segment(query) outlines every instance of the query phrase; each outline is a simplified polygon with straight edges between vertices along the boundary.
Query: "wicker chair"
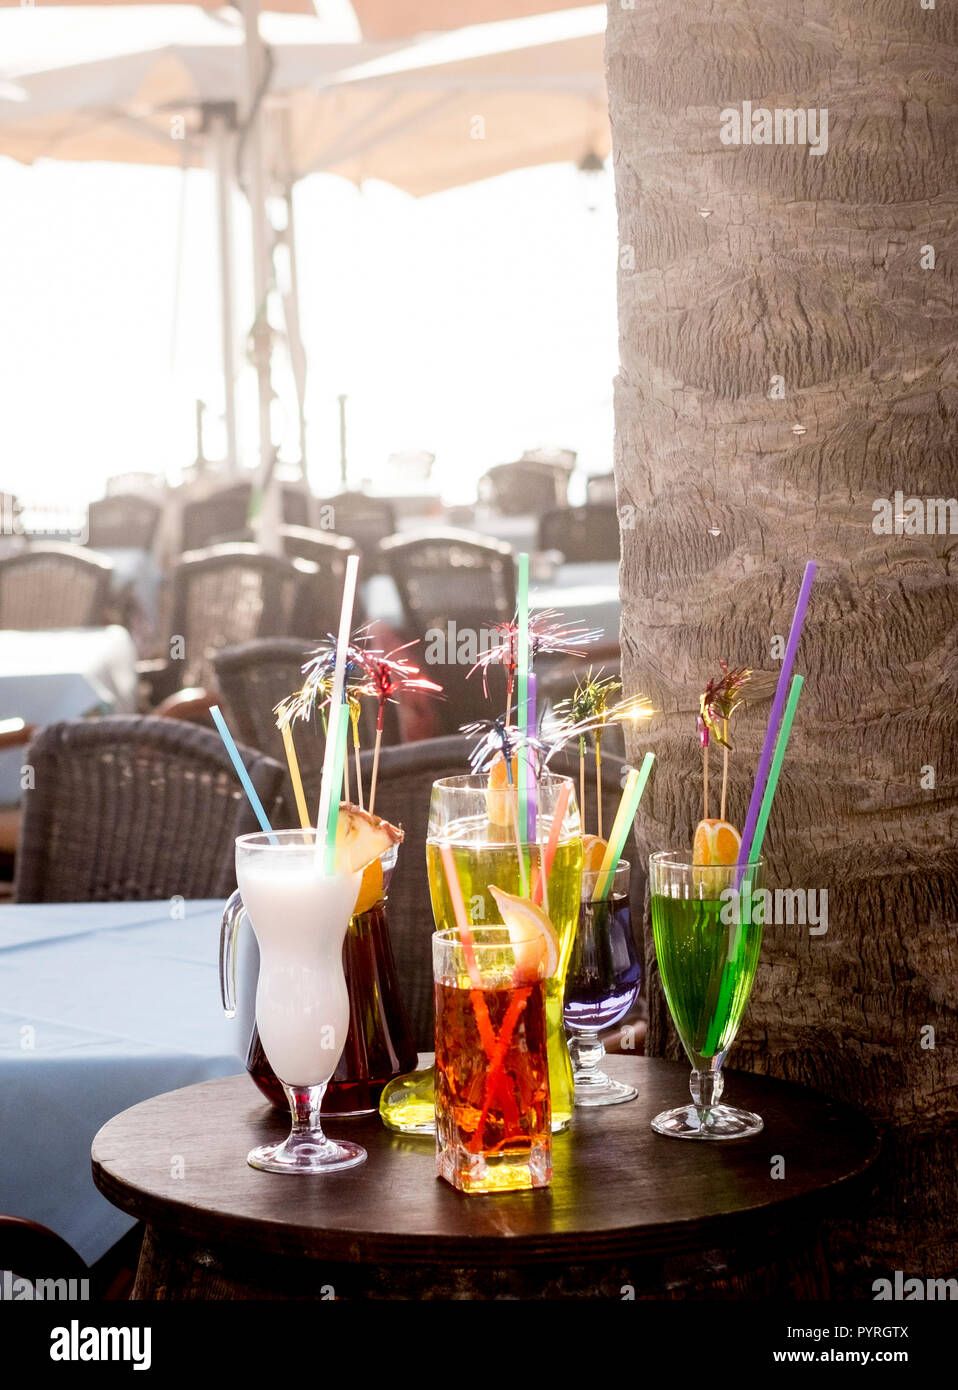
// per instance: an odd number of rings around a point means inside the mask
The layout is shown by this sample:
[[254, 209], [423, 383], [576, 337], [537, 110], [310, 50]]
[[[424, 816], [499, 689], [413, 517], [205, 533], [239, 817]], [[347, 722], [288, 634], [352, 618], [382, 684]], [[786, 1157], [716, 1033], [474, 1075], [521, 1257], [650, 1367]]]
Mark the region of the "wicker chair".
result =
[[[257, 748], [286, 766], [284, 744], [272, 712], [278, 703], [303, 683], [302, 669], [316, 641], [293, 637], [254, 640], [219, 650], [212, 658], [216, 684], [228, 708], [232, 730], [250, 747]], [[315, 719], [295, 724], [295, 747], [309, 809], [318, 806], [324, 744], [321, 722]], [[364, 701], [360, 724], [361, 747], [371, 747], [375, 734], [375, 719], [371, 702]], [[299, 821], [287, 770], [284, 779], [283, 826], [296, 826]], [[394, 708], [388, 705], [384, 739], [387, 744], [397, 742], [398, 732]], [[350, 750], [350, 777], [353, 768]]]
[[[169, 898], [216, 898], [228, 896], [235, 886], [234, 843], [236, 836], [259, 828], [217, 732], [181, 722], [147, 717], [113, 716], [100, 719], [64, 722], [47, 726], [32, 744], [26, 760], [34, 770], [35, 786], [26, 793], [16, 876], [16, 895], [20, 902], [142, 901]], [[258, 753], [240, 747], [241, 756], [268, 815], [274, 814], [283, 776], [282, 766]]]
[[[303, 526], [289, 526], [280, 528], [280, 541], [287, 556], [308, 561], [316, 566], [317, 572], [314, 580], [304, 581], [300, 588], [299, 601], [292, 620], [292, 631], [319, 635], [335, 630], [342, 598], [347, 559], [356, 549], [351, 538]], [[358, 626], [364, 619], [358, 592], [354, 605], [354, 626]]]
[[[420, 1051], [433, 1049], [433, 996], [431, 941], [434, 924], [424, 860], [432, 782], [439, 778], [468, 773], [468, 744], [460, 734], [382, 750], [377, 785], [376, 812], [404, 829], [406, 838], [389, 890], [388, 921], [402, 997]], [[621, 762], [611, 757], [604, 760], [602, 785], [604, 824], [610, 827], [621, 795]], [[578, 788], [578, 756], [562, 752], [553, 760], [552, 771], [572, 778]], [[633, 921], [641, 921], [645, 876], [634, 873], [632, 891]], [[367, 784], [371, 768], [371, 754], [362, 755], [364, 779]], [[594, 820], [593, 782], [588, 791], [590, 827]]]
[[322, 499], [319, 503], [319, 515], [322, 528], [335, 534], [351, 538], [364, 560], [364, 573], [369, 574], [379, 563], [379, 545], [385, 538], [393, 535], [397, 528], [395, 508], [388, 499], [373, 497], [357, 492], [345, 492], [335, 496]]
[[19, 1277], [32, 1282], [41, 1279], [83, 1279], [89, 1276], [90, 1270], [77, 1252], [60, 1236], [50, 1228], [26, 1219], [0, 1213], [0, 1270], [8, 1270]]
[[540, 517], [538, 543], [539, 550], [556, 550], [561, 552], [567, 563], [582, 563], [596, 561], [619, 561], [620, 555], [619, 519], [614, 503], [589, 503], [583, 506], [558, 508], [546, 512]]
[[[141, 674], [151, 682], [153, 705], [183, 687], [213, 688], [212, 654], [219, 648], [258, 637], [291, 635], [303, 603], [303, 589], [317, 583], [317, 567], [306, 561], [265, 554], [252, 544], [222, 545], [182, 556], [173, 573], [170, 627], [171, 659], [143, 664]], [[182, 638], [182, 650], [172, 648], [176, 637]]]
[[559, 464], [530, 459], [496, 466], [488, 471], [478, 482], [479, 500], [504, 515], [521, 515], [540, 512], [545, 506], [561, 506], [567, 502], [569, 473], [567, 468]]
[[87, 545], [91, 547], [132, 548], [147, 551], [152, 549], [162, 510], [160, 504], [140, 494], [110, 495], [90, 504], [88, 511], [88, 530]]
[[[184, 552], [189, 552], [219, 543], [252, 539], [252, 534], [249, 522], [249, 511], [252, 494], [252, 484], [247, 481], [222, 488], [210, 495], [185, 503], [182, 514], [181, 547]], [[282, 518], [285, 525], [306, 526], [310, 523], [310, 497], [302, 487], [292, 484], [282, 485]]]
[[615, 504], [617, 495], [615, 477], [614, 473], [608, 473], [590, 476], [586, 483], [586, 499], [588, 503], [608, 503]]
[[0, 628], [31, 630], [97, 626], [103, 624], [111, 583], [113, 566], [109, 560], [82, 548], [63, 544], [39, 543], [0, 560]]
[[[381, 553], [399, 592], [406, 636], [422, 638], [425, 674], [444, 686], [444, 699], [435, 703], [439, 733], [453, 734], [464, 723], [487, 714], [489, 708], [478, 673], [468, 680], [470, 633], [476, 653], [495, 623], [513, 618], [516, 599], [516, 568], [513, 552], [507, 544], [468, 532], [443, 528], [391, 537], [381, 545]], [[441, 634], [444, 646], [451, 631], [455, 636], [456, 650], [431, 651], [436, 634]], [[501, 670], [497, 669], [489, 675], [495, 689]], [[466, 647], [458, 648], [465, 635]]]

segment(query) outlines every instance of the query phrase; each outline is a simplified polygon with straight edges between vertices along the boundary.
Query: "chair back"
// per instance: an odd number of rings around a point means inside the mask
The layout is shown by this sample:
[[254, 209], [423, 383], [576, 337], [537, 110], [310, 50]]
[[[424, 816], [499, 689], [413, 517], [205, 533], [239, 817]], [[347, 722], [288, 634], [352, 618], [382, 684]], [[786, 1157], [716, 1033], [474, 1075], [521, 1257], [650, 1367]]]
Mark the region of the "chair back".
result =
[[171, 639], [183, 638], [182, 667], [176, 676], [179, 687], [209, 687], [212, 677], [212, 655], [220, 648], [257, 637], [290, 636], [301, 605], [303, 587], [316, 583], [318, 569], [307, 561], [266, 554], [251, 544], [222, 545], [182, 556], [172, 575]]
[[[253, 490], [251, 482], [242, 482], [226, 486], [209, 495], [185, 503], [182, 511], [181, 550], [187, 552], [222, 543], [249, 541], [254, 539], [249, 513]], [[281, 517], [286, 525], [309, 526], [311, 498], [304, 485], [289, 483], [281, 486]]]
[[84, 1261], [68, 1242], [51, 1229], [27, 1219], [0, 1213], [0, 1270], [9, 1272], [34, 1284], [38, 1280], [76, 1280], [88, 1278], [90, 1272]]
[[614, 503], [588, 503], [582, 506], [558, 508], [545, 512], [539, 520], [538, 550], [559, 550], [567, 563], [586, 563], [594, 561], [617, 561], [620, 557], [619, 517]]
[[564, 465], [530, 459], [496, 466], [480, 478], [478, 488], [480, 501], [505, 515], [519, 515], [540, 512], [544, 507], [565, 505], [567, 501], [569, 472]]
[[[482, 650], [494, 640], [494, 625], [514, 617], [516, 598], [516, 563], [508, 544], [469, 532], [441, 528], [391, 537], [381, 545], [381, 554], [399, 593], [406, 635], [423, 639], [414, 657], [426, 676], [443, 685], [444, 697], [434, 703], [439, 732], [454, 734], [461, 725], [489, 712], [479, 672], [468, 678], [468, 672]], [[498, 689], [502, 672], [498, 669], [490, 673], [491, 688]]]
[[378, 560], [378, 548], [381, 541], [396, 532], [396, 509], [388, 499], [374, 497], [358, 492], [345, 492], [336, 496], [320, 499], [319, 512], [322, 528], [337, 535], [350, 537], [366, 561], [366, 573]]
[[615, 477], [614, 473], [608, 473], [590, 476], [586, 483], [586, 500], [590, 503], [610, 503], [615, 504], [617, 498]]
[[[21, 902], [144, 901], [168, 898], [223, 898], [235, 889], [234, 838], [259, 828], [218, 733], [185, 722], [151, 717], [111, 716], [49, 725], [36, 737], [25, 758], [34, 771], [34, 787], [24, 794], [22, 830], [16, 868], [16, 897]], [[240, 754], [268, 816], [274, 815], [284, 769], [271, 759], [240, 745]]]
[[113, 567], [107, 558], [80, 547], [51, 543], [38, 543], [0, 559], [0, 628], [31, 630], [100, 626], [104, 621]]
[[[300, 589], [299, 600], [292, 622], [292, 632], [315, 633], [317, 642], [327, 632], [336, 631], [343, 592], [347, 560], [356, 549], [351, 538], [304, 526], [287, 525], [280, 528], [280, 541], [287, 556], [308, 561], [316, 567], [315, 578], [304, 581]], [[363, 622], [361, 596], [357, 593], [354, 605], [354, 628]]]
[[93, 548], [131, 548], [149, 552], [152, 548], [162, 510], [159, 503], [141, 495], [131, 494], [118, 494], [108, 496], [91, 503], [88, 509], [88, 528], [87, 545]]

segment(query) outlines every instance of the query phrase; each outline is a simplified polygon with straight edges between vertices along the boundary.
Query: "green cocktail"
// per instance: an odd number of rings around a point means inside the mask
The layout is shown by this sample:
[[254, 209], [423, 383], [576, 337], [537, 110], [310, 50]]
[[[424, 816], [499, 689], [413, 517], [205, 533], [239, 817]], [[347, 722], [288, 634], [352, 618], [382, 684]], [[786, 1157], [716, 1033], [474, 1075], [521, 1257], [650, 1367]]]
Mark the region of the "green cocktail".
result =
[[759, 1132], [763, 1123], [757, 1115], [718, 1104], [723, 1088], [721, 1067], [738, 1030], [749, 999], [761, 948], [762, 924], [752, 920], [750, 892], [760, 887], [764, 862], [750, 866], [737, 892], [735, 866], [696, 866], [688, 861], [692, 858], [659, 853], [650, 858], [650, 896], [654, 944], [662, 985], [674, 1024], [693, 1067], [690, 1088], [694, 1104], [659, 1114], [652, 1124], [658, 1132], [675, 1137], [706, 1139], [736, 1138]]

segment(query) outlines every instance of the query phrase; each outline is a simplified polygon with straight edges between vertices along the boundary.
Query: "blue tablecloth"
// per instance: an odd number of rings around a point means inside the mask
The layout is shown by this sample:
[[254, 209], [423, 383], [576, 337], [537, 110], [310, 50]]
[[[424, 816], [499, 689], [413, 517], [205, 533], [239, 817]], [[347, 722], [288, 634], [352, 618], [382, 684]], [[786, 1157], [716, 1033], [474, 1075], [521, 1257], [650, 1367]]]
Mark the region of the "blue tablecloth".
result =
[[[129, 633], [122, 627], [117, 625], [101, 628], [28, 631], [0, 630], [0, 719], [18, 717], [39, 727], [58, 720], [78, 718], [93, 714], [134, 712], [136, 699], [136, 651]], [[20, 771], [23, 760], [23, 747], [0, 751], [0, 805], [14, 805], [20, 802]]]
[[91, 1176], [90, 1145], [97, 1130], [116, 1113], [153, 1095], [242, 1070], [242, 1026], [223, 1017], [219, 1002], [217, 951], [222, 902], [14, 905], [0, 908], [0, 1209], [48, 1225], [70, 1242], [89, 1263], [98, 1258], [134, 1224], [96, 1192]]

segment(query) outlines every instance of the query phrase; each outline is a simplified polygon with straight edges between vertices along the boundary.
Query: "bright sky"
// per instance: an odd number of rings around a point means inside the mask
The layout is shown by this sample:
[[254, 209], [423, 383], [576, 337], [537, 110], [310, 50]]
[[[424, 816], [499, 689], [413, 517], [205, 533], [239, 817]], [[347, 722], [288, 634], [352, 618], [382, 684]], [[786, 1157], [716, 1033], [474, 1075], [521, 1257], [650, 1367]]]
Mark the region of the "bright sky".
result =
[[[338, 394], [347, 393], [351, 482], [378, 475], [390, 451], [425, 448], [437, 453], [436, 477], [449, 500], [468, 498], [479, 473], [540, 443], [577, 447], [586, 470], [604, 473], [612, 463], [612, 380], [616, 370], [614, 206], [609, 172], [591, 188], [572, 166], [547, 166], [418, 200], [380, 183], [358, 190], [341, 180], [317, 174], [299, 184], [296, 204], [302, 325], [309, 362], [308, 413], [311, 480], [320, 491], [336, 490], [339, 464]], [[108, 475], [136, 469], [175, 473], [195, 455], [194, 399], [222, 406], [212, 182], [205, 172], [42, 161], [29, 169], [0, 157], [0, 487], [32, 502], [85, 500], [100, 493]], [[241, 445], [255, 449], [254, 379], [246, 368], [242, 388]], [[237, 280], [249, 287], [248, 218], [236, 201]], [[285, 457], [296, 458], [292, 395], [284, 389], [289, 417]], [[208, 426], [207, 453], [222, 452], [222, 430], [214, 420]], [[239, 300], [240, 344], [253, 307], [249, 290]]]

